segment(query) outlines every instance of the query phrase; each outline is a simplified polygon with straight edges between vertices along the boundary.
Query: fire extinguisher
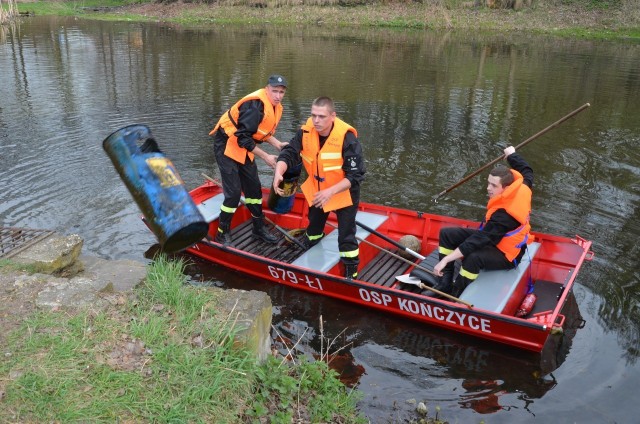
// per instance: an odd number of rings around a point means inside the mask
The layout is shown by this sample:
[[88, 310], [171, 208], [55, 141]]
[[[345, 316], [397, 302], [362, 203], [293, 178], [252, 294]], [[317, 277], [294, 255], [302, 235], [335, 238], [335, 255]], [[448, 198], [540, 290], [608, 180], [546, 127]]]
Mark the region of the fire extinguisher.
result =
[[518, 317], [524, 317], [529, 314], [532, 310], [534, 306], [537, 299], [537, 296], [533, 292], [527, 294], [521, 303], [517, 310], [516, 315]]

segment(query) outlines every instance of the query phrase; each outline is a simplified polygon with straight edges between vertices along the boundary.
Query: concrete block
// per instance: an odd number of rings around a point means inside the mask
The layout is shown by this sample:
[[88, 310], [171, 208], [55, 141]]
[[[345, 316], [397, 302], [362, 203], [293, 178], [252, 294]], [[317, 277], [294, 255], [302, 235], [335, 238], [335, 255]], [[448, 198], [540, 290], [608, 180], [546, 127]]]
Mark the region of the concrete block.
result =
[[11, 258], [12, 262], [31, 265], [35, 266], [40, 272], [48, 274], [53, 274], [73, 264], [79, 256], [82, 250], [83, 240], [77, 235], [62, 236], [58, 234], [52, 234], [52, 235], [20, 252], [15, 256]]
[[271, 352], [271, 339], [270, 335], [272, 319], [272, 303], [270, 297], [265, 293], [257, 291], [247, 291], [231, 289], [224, 290], [215, 288], [209, 290], [216, 290], [218, 315], [219, 321], [226, 320], [229, 324], [234, 324], [235, 334], [235, 342], [254, 352], [259, 361], [264, 361]]
[[75, 277], [71, 279], [48, 276], [46, 285], [38, 294], [36, 301], [36, 307], [54, 310], [59, 308], [66, 307], [81, 308], [91, 306], [98, 306], [103, 302], [98, 296], [99, 289], [101, 291], [101, 283], [94, 280], [83, 277]]
[[83, 270], [80, 275], [95, 280], [100, 287], [99, 290], [110, 292], [124, 292], [133, 289], [146, 278], [146, 264], [137, 261], [129, 260], [107, 260], [93, 256], [82, 255], [79, 260], [82, 264]]

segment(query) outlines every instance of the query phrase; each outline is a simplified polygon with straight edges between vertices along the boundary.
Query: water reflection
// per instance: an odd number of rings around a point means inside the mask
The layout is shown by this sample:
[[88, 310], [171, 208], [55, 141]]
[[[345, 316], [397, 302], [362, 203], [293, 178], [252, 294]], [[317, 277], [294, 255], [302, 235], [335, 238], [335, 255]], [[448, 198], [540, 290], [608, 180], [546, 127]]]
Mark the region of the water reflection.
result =
[[[334, 361], [329, 365], [337, 371], [345, 384], [362, 389], [367, 395], [362, 406], [372, 420], [386, 418], [395, 410], [396, 418], [401, 410], [404, 417], [410, 417], [414, 412], [405, 401], [410, 400], [456, 404], [461, 408], [484, 414], [515, 408], [525, 410], [558, 384], [553, 373], [566, 359], [577, 331], [585, 325], [574, 295], [569, 296], [562, 312], [566, 318], [565, 333], [552, 335], [540, 354], [530, 353], [503, 347], [468, 336], [453, 333], [384, 315], [347, 303], [248, 278], [193, 258], [182, 256], [194, 263], [186, 269], [196, 284], [238, 289], [267, 291], [274, 305], [272, 338], [274, 342], [273, 347], [282, 355], [305, 355], [318, 358], [329, 355]], [[389, 405], [375, 398], [394, 391], [397, 396], [395, 405]]]
[[[480, 220], [486, 200], [483, 178], [477, 177], [434, 204], [431, 197], [501, 153], [506, 144], [516, 145], [587, 101], [593, 106], [521, 151], [536, 171], [532, 220], [534, 230], [572, 237], [577, 234], [594, 241], [595, 258], [578, 278], [578, 285], [594, 295], [588, 304], [579, 301], [582, 312], [590, 314], [589, 324], [574, 338], [586, 352], [607, 348], [605, 356], [576, 353], [552, 374], [574, 371], [579, 380], [568, 376], [551, 391], [569, 397], [592, 382], [588, 406], [572, 412], [591, 419], [596, 405], [603, 421], [626, 421], [625, 406], [613, 407], [627, 390], [597, 390], [603, 379], [612, 377], [611, 388], [625, 387], [627, 381], [640, 379], [638, 360], [640, 353], [639, 276], [637, 269], [640, 191], [640, 44], [557, 39], [523, 34], [488, 35], [447, 32], [254, 26], [218, 26], [211, 28], [187, 28], [159, 23], [100, 22], [70, 18], [33, 18], [2, 29], [0, 41], [0, 215], [3, 225], [48, 229], [82, 236], [85, 252], [108, 258], [137, 258], [156, 241], [139, 219], [140, 212], [101, 148], [101, 141], [114, 130], [136, 122], [148, 125], [190, 189], [202, 183], [201, 172], [217, 177], [209, 131], [215, 119], [239, 97], [263, 85], [266, 76], [275, 71], [286, 75], [291, 85], [283, 102], [285, 110], [277, 135], [286, 141], [308, 115], [311, 100], [321, 94], [336, 98], [339, 115], [358, 129], [369, 171], [362, 195], [364, 201]], [[312, 327], [322, 311], [328, 336], [334, 337], [347, 326], [355, 329], [343, 338], [361, 341], [348, 352], [366, 369], [358, 385], [367, 389], [371, 406], [399, 392], [398, 399], [414, 397], [409, 388], [433, 385], [432, 398], [450, 398], [459, 410], [462, 392], [496, 395], [502, 409], [492, 415], [492, 423], [517, 415], [512, 406], [524, 404], [517, 396], [536, 396], [532, 380], [520, 376], [515, 384], [488, 361], [487, 371], [471, 377], [466, 390], [454, 372], [460, 365], [438, 368], [436, 358], [451, 361], [444, 353], [421, 358], [407, 371], [417, 373], [424, 367], [431, 382], [412, 380], [388, 370], [403, 368], [415, 356], [395, 348], [387, 333], [376, 335], [376, 328], [341, 307], [310, 307], [307, 300], [291, 313], [290, 304], [299, 300], [288, 292], [280, 295], [278, 313], [301, 320], [301, 327]], [[538, 395], [534, 408], [538, 419], [546, 410], [561, 415], [565, 408], [554, 403], [555, 396]], [[271, 184], [271, 170], [261, 164], [260, 176], [264, 186]], [[364, 361], [375, 357], [385, 361], [378, 370]], [[448, 346], [469, 346], [456, 338], [442, 342]], [[225, 283], [239, 280], [237, 274], [220, 274]], [[504, 359], [489, 348], [489, 357], [500, 363]], [[571, 368], [578, 359], [585, 368]], [[496, 407], [492, 398], [488, 410]]]

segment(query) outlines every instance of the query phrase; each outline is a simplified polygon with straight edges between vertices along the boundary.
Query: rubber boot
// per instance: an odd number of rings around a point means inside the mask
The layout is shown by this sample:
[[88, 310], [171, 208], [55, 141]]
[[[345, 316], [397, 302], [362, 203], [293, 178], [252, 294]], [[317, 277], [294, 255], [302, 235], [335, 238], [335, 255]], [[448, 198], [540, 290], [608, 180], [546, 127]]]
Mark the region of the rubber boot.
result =
[[464, 291], [473, 281], [473, 280], [467, 278], [459, 275], [458, 276], [453, 284], [453, 288], [450, 294], [454, 297], [459, 298], [460, 296]]
[[218, 229], [214, 240], [219, 243], [225, 246], [232, 246], [232, 240], [230, 232], [231, 222], [232, 216], [234, 215], [226, 212], [222, 212], [220, 213]]
[[310, 240], [308, 235], [305, 231], [305, 233], [302, 238], [302, 242], [307, 250], [319, 243], [322, 239], [323, 236], [324, 238], [324, 233], [322, 233], [321, 237], [315, 238], [314, 240]]
[[358, 263], [345, 263], [345, 278], [349, 280], [357, 279], [358, 275]]
[[[453, 289], [453, 278], [454, 270], [453, 263], [449, 263], [443, 270], [443, 275], [439, 279], [437, 284], [433, 286], [433, 289], [447, 294], [451, 294]], [[434, 291], [430, 291], [424, 294], [428, 296], [436, 297], [441, 295]]]
[[252, 236], [266, 243], [274, 244], [278, 242], [278, 238], [266, 230], [264, 222], [264, 215], [257, 217], [253, 217], [253, 227]]

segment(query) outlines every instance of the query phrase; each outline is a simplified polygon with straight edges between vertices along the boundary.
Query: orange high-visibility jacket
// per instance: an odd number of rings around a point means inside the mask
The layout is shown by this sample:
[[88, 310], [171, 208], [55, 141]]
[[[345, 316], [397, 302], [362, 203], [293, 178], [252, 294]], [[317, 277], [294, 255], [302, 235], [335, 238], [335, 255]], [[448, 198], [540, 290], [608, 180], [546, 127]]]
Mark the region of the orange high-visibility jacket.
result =
[[513, 183], [507, 187], [500, 195], [490, 199], [487, 205], [487, 211], [484, 222], [488, 222], [493, 213], [499, 209], [505, 209], [508, 214], [522, 224], [514, 230], [507, 233], [498, 244], [497, 248], [503, 252], [509, 261], [513, 261], [521, 251], [522, 243], [530, 242], [529, 237], [530, 228], [529, 219], [531, 209], [532, 191], [527, 185], [523, 184], [523, 176], [517, 171], [510, 169], [515, 179]]
[[237, 124], [240, 106], [246, 101], [259, 99], [263, 102], [264, 116], [258, 127], [257, 132], [252, 135], [254, 140], [261, 142], [274, 134], [281, 118], [283, 109], [280, 103], [274, 109], [264, 87], [242, 98], [227, 111], [222, 116], [214, 128], [209, 134], [213, 136], [220, 126], [224, 130], [228, 137], [227, 143], [225, 149], [225, 155], [238, 162], [244, 165], [247, 154], [252, 162], [254, 159], [254, 154], [239, 146], [235, 133], [237, 129]]
[[[302, 128], [303, 132], [301, 157], [308, 175], [307, 180], [302, 184], [301, 188], [310, 206], [315, 193], [332, 186], [346, 177], [342, 168], [343, 162], [342, 152], [345, 136], [350, 130], [357, 138], [357, 130], [337, 117], [334, 121], [334, 126], [323, 146], [320, 148], [319, 136], [310, 118]], [[323, 210], [327, 212], [349, 206], [353, 204], [349, 189], [335, 195], [323, 206]]]

